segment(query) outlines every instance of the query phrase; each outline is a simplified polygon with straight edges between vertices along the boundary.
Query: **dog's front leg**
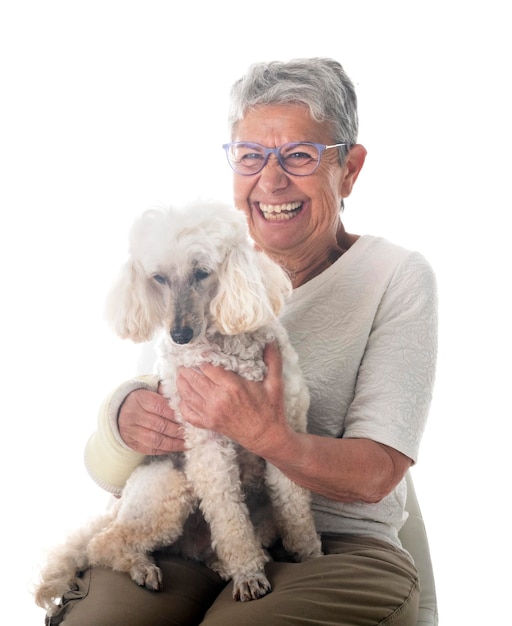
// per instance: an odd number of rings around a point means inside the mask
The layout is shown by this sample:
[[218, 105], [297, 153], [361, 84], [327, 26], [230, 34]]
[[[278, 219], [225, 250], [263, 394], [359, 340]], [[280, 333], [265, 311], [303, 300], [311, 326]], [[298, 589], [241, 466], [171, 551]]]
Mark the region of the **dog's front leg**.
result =
[[314, 520], [311, 510], [311, 496], [309, 491], [296, 484], [270, 463], [267, 463], [265, 479], [270, 495], [279, 532], [284, 548], [299, 561], [306, 561], [322, 555], [321, 542], [315, 526]]
[[138, 467], [132, 474], [126, 485], [120, 504], [118, 515], [108, 528], [94, 537], [88, 545], [89, 564], [104, 566], [129, 574], [136, 583], [155, 591], [160, 590], [162, 586], [162, 574], [151, 555], [156, 549], [170, 545], [176, 541], [182, 533], [185, 521], [193, 508], [196, 499], [184, 472], [175, 468], [170, 459], [162, 459]]
[[202, 512], [210, 527], [213, 547], [219, 560], [222, 569], [228, 577], [233, 579], [233, 597], [237, 600], [245, 601], [259, 598], [267, 594], [271, 587], [263, 569], [268, 558], [258, 541], [244, 500], [234, 444], [225, 439], [202, 431], [194, 434], [195, 444], [187, 452], [186, 472], [199, 499]]

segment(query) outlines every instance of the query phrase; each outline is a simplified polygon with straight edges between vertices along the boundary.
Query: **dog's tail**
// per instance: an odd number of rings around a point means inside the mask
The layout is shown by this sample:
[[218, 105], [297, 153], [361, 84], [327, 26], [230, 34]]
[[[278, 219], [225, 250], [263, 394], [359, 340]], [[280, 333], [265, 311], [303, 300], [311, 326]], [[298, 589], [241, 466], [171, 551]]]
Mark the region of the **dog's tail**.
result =
[[114, 516], [114, 512], [110, 511], [94, 520], [87, 526], [71, 534], [64, 544], [51, 551], [46, 562], [40, 574], [40, 579], [34, 590], [35, 601], [37, 605], [47, 610], [47, 615], [53, 615], [59, 607], [60, 600], [65, 593], [76, 587], [74, 581], [78, 572], [83, 571], [88, 567], [87, 547], [92, 537], [108, 525]]

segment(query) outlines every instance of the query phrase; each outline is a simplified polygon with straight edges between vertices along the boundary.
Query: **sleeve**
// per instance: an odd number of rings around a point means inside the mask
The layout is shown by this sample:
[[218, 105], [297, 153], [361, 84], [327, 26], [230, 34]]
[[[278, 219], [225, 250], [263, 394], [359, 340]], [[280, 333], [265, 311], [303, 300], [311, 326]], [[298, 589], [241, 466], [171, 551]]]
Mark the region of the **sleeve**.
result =
[[97, 429], [89, 439], [86, 445], [84, 457], [86, 469], [93, 480], [102, 488], [115, 495], [120, 495], [128, 478], [133, 470], [142, 462], [146, 456], [131, 449], [123, 442], [118, 429], [117, 419], [120, 407], [129, 393], [137, 389], [145, 389], [157, 391], [159, 379], [156, 375], [139, 377], [120, 386], [104, 401], [99, 412]]
[[437, 290], [435, 276], [428, 262], [419, 253], [409, 253], [397, 267], [392, 275], [379, 303], [358, 374], [354, 399], [345, 422], [344, 437], [369, 438], [394, 448], [416, 461], [431, 402], [434, 383], [437, 353]]

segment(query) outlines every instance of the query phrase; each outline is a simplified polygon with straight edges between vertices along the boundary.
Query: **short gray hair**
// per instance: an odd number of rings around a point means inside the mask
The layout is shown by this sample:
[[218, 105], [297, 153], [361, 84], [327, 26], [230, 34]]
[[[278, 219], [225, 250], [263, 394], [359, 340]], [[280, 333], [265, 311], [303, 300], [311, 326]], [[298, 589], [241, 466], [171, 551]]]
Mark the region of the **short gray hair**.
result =
[[299, 58], [284, 62], [277, 61], [257, 63], [250, 66], [246, 74], [234, 83], [231, 89], [228, 123], [232, 138], [238, 124], [252, 108], [262, 105], [289, 104], [302, 104], [308, 107], [313, 120], [325, 122], [330, 126], [333, 136], [333, 143], [345, 142], [349, 146], [342, 146], [339, 150], [342, 162], [350, 146], [357, 143], [358, 127], [357, 99], [353, 83], [347, 75], [340, 63], [331, 58]]

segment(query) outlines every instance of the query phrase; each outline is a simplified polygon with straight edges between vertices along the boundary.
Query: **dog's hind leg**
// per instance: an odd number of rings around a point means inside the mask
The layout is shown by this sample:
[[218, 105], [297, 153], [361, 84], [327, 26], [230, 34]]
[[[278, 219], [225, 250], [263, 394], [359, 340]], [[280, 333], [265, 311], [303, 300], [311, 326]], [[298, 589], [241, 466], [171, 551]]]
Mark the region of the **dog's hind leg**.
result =
[[187, 459], [186, 472], [199, 499], [202, 512], [210, 527], [213, 547], [219, 560], [217, 570], [224, 578], [233, 578], [233, 598], [243, 601], [257, 599], [267, 594], [271, 587], [263, 569], [268, 558], [257, 539], [243, 495], [234, 445], [227, 440], [219, 438], [212, 438], [210, 434], [207, 438], [187, 451]]
[[272, 502], [279, 535], [285, 549], [299, 561], [306, 561], [322, 555], [321, 542], [315, 527], [314, 519], [311, 510], [311, 496], [309, 491], [296, 484], [270, 463], [267, 463], [266, 474], [266, 481]]
[[98, 517], [85, 527], [71, 534], [65, 542], [50, 553], [47, 561], [40, 575], [40, 581], [34, 592], [36, 604], [48, 610], [48, 615], [52, 615], [57, 608], [57, 599], [72, 588], [75, 577], [78, 572], [86, 569], [89, 564], [87, 553], [87, 546], [93, 536], [104, 529], [111, 521], [115, 515], [115, 510], [113, 509], [107, 513]]
[[135, 470], [127, 483], [122, 497], [118, 515], [109, 527], [92, 539], [88, 547], [88, 554], [91, 565], [105, 566], [129, 574], [136, 583], [155, 591], [160, 590], [162, 585], [162, 574], [151, 555], [153, 551], [164, 546], [169, 546], [177, 540], [183, 531], [184, 523], [194, 506], [196, 499], [189, 482], [183, 472], [175, 468], [171, 460], [167, 459], [140, 466]]

